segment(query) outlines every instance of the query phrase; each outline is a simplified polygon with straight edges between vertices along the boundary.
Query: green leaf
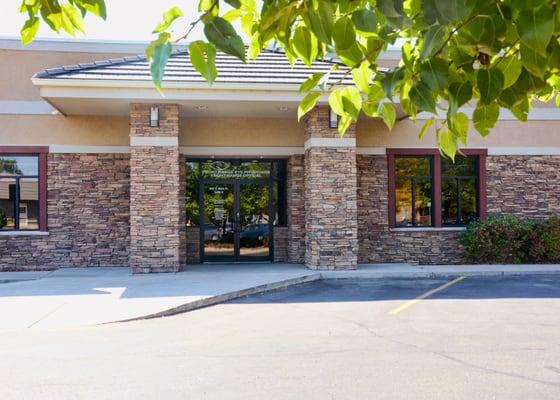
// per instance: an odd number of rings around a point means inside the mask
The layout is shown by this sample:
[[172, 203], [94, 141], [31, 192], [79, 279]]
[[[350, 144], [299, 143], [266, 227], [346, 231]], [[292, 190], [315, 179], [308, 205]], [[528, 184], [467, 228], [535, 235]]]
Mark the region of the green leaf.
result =
[[423, 38], [424, 39], [423, 44], [420, 55], [420, 59], [424, 60], [429, 58], [436, 54], [443, 45], [446, 37], [446, 27], [439, 25], [433, 25], [424, 33]]
[[438, 143], [439, 147], [443, 152], [446, 155], [454, 162], [456, 153], [458, 149], [457, 142], [457, 138], [454, 133], [448, 130], [444, 130], [444, 131], [440, 133]]
[[316, 87], [319, 83], [325, 76], [327, 74], [323, 73], [316, 73], [312, 74], [300, 85], [299, 90], [300, 93], [304, 93], [308, 92]]
[[349, 17], [344, 16], [340, 18], [335, 22], [334, 26], [333, 37], [337, 50], [343, 50], [348, 49], [355, 44], [356, 40], [356, 34], [353, 22]]
[[24, 46], [28, 44], [33, 41], [33, 40], [36, 35], [40, 25], [40, 19], [36, 17], [30, 17], [25, 23], [20, 32], [22, 43]]
[[473, 122], [475, 129], [479, 132], [481, 136], [485, 137], [490, 133], [490, 129], [494, 127], [498, 119], [500, 110], [498, 105], [495, 102], [487, 105], [478, 104], [474, 111], [473, 116]]
[[62, 25], [62, 11], [60, 6], [56, 0], [41, 0], [41, 10], [40, 8], [41, 15], [44, 21], [48, 24], [50, 28], [58, 33]]
[[448, 86], [448, 62], [440, 58], [433, 58], [426, 61], [421, 65], [420, 70], [420, 75], [423, 81], [433, 90], [438, 91], [442, 90]]
[[171, 8], [164, 12], [163, 17], [163, 22], [159, 23], [154, 29], [153, 33], [160, 33], [168, 29], [173, 22], [178, 18], [184, 16], [183, 11], [178, 7], [176, 6]]
[[504, 58], [496, 67], [503, 73], [504, 77], [504, 89], [508, 88], [514, 84], [520, 76], [522, 68], [522, 64], [516, 55]]
[[318, 54], [318, 45], [317, 40], [308, 28], [300, 25], [295, 32], [292, 40], [292, 44], [296, 54], [301, 58], [306, 65], [311, 66]]
[[488, 104], [495, 100], [500, 94], [503, 89], [504, 82], [504, 78], [502, 72], [497, 69], [494, 68], [490, 69], [482, 69], [478, 70], [477, 75], [477, 85], [480, 95], [480, 100], [481, 104]]
[[465, 44], [469, 44], [480, 47], [489, 51], [500, 45], [499, 40], [506, 34], [506, 26], [502, 17], [494, 15], [478, 15], [463, 28], [460, 31], [460, 39]]
[[337, 48], [337, 53], [341, 60], [349, 67], [353, 68], [359, 65], [362, 61], [364, 54], [362, 48], [358, 42], [355, 42], [350, 48], [343, 50], [338, 50]]
[[372, 10], [368, 9], [360, 9], [362, 10], [355, 11], [352, 15], [352, 20], [356, 28], [359, 32], [367, 34], [365, 36], [369, 33], [375, 33], [377, 30], [377, 17], [376, 13]]
[[242, 4], [240, 0], [225, 0], [225, 2], [231, 6], [236, 9], [240, 8]]
[[419, 132], [418, 137], [421, 141], [422, 140], [427, 130], [432, 126], [435, 121], [435, 117], [431, 117], [425, 121], [422, 127]]
[[381, 84], [385, 93], [385, 94], [391, 101], [394, 94], [395, 89], [400, 83], [403, 79], [405, 75], [404, 68], [399, 67], [391, 71], [387, 72], [381, 80]]
[[75, 30], [79, 30], [81, 32], [85, 34], [85, 28], [83, 19], [81, 14], [77, 8], [68, 3], [66, 3], [61, 6], [62, 22], [62, 26], [65, 31], [71, 35], [75, 36], [74, 35]]
[[311, 92], [306, 95], [301, 101], [298, 107], [298, 121], [300, 121], [303, 116], [308, 112], [316, 106], [317, 100], [321, 97], [322, 93], [318, 92]]
[[318, 1], [318, 8], [316, 12], [310, 12], [309, 15], [310, 29], [316, 36], [318, 40], [328, 45], [330, 45], [332, 41], [332, 37], [334, 16], [334, 11], [330, 2], [326, 1]]
[[388, 23], [395, 28], [400, 29], [410, 22], [404, 13], [403, 8], [403, 0], [377, 0], [377, 6], [379, 10], [385, 16]]
[[469, 120], [467, 115], [459, 111], [455, 116], [450, 116], [448, 119], [448, 125], [450, 129], [455, 135], [465, 145], [467, 141], [468, 128], [468, 124]]
[[355, 120], [356, 120], [362, 107], [362, 98], [357, 88], [353, 86], [349, 86], [337, 89], [330, 94], [328, 102], [331, 108], [335, 113], [341, 116], [348, 114]]
[[412, 86], [409, 92], [409, 96], [411, 100], [415, 105], [418, 109], [431, 112], [435, 114], [436, 112], [436, 100], [431, 90], [425, 83], [421, 81], [416, 81]]
[[532, 74], [542, 79], [546, 73], [548, 62], [547, 58], [542, 56], [536, 51], [530, 48], [523, 44], [520, 44], [520, 53], [522, 65]]
[[217, 72], [215, 63], [216, 51], [214, 46], [201, 40], [190, 42], [189, 49], [189, 55], [191, 63], [196, 70], [207, 80], [210, 85], [214, 83], [217, 77]]
[[368, 98], [367, 100], [362, 103], [362, 109], [365, 114], [371, 117], [378, 117], [379, 115], [379, 111], [378, 113], [379, 107], [379, 102], [375, 100], [371, 100]]
[[546, 4], [542, 4], [541, 7], [529, 9], [520, 13], [516, 23], [516, 28], [522, 44], [532, 49], [541, 55], [546, 57], [546, 48], [552, 36], [554, 28], [554, 10]]
[[449, 94], [449, 111], [451, 115], [455, 115], [460, 107], [470, 101], [472, 97], [472, 84], [466, 80], [462, 82], [455, 82], [449, 86], [448, 90]]
[[353, 121], [352, 117], [348, 114], [343, 114], [339, 119], [338, 128], [339, 136], [342, 137]]
[[146, 50], [147, 61], [150, 62], [150, 69], [153, 83], [158, 91], [162, 94], [162, 82], [167, 62], [172, 51], [172, 45], [170, 41], [170, 34], [165, 32], [160, 34], [158, 38], [150, 43]]
[[369, 93], [369, 86], [372, 78], [373, 72], [369, 67], [370, 65], [368, 61], [363, 61], [359, 67], [352, 70], [352, 74], [353, 80], [358, 88], [365, 93]]
[[528, 119], [528, 114], [530, 109], [530, 105], [529, 101], [526, 97], [524, 100], [518, 103], [513, 107], [510, 110], [513, 114], [519, 121], [526, 122]]
[[214, 44], [216, 48], [227, 54], [234, 56], [245, 62], [246, 56], [245, 47], [241, 38], [236, 32], [233, 26], [226, 20], [220, 17], [216, 16], [205, 22], [204, 31], [205, 35], [210, 43]]
[[381, 116], [385, 124], [389, 129], [389, 130], [393, 129], [394, 125], [396, 121], [396, 111], [394, 106], [390, 103], [381, 103], [379, 106], [379, 113]]
[[476, 5], [476, 1], [470, 0], [438, 0], [434, 1], [437, 11], [438, 19], [442, 24], [455, 23], [465, 19], [469, 17], [473, 10], [475, 5]]
[[338, 115], [341, 116], [345, 113], [344, 109], [344, 105], [342, 101], [342, 89], [339, 88], [331, 92], [328, 100], [330, 108]]
[[106, 5], [104, 0], [80, 0], [81, 4], [82, 7], [89, 12], [105, 20], [106, 20], [107, 14], [106, 9]]
[[356, 87], [352, 86], [347, 86], [341, 90], [341, 97], [345, 113], [351, 115], [354, 120], [357, 120], [362, 107], [363, 100], [360, 93]]

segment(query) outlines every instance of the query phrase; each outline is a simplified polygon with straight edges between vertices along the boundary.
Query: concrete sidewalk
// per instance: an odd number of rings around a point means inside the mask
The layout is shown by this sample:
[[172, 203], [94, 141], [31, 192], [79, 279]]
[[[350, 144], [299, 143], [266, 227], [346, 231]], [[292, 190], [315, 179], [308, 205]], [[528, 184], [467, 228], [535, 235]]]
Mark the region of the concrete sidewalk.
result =
[[252, 294], [283, 288], [320, 279], [342, 279], [421, 278], [493, 275], [546, 274], [560, 274], [560, 265], [473, 265], [451, 266], [420, 266], [401, 264], [361, 265], [357, 271], [313, 271], [296, 264], [212, 264], [191, 267], [187, 270], [176, 274], [161, 274], [131, 275], [129, 268], [65, 268], [50, 272], [12, 272], [0, 273], [0, 317], [0, 330], [54, 328], [89, 325], [141, 318], [163, 316], [191, 310]]

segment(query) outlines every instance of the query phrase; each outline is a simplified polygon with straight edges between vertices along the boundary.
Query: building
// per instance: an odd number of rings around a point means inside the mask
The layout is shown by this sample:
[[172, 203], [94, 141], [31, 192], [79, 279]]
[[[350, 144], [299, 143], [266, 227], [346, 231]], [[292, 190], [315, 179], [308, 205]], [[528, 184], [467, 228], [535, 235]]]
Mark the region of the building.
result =
[[[192, 69], [184, 52], [174, 52], [167, 68], [164, 83], [165, 98], [153, 89], [146, 60], [141, 56], [144, 44], [54, 41], [37, 41], [23, 50], [16, 39], [0, 39], [0, 249], [0, 270], [50, 269], [62, 266], [130, 266], [134, 272], [176, 271], [191, 263], [218, 261], [267, 261], [303, 263], [315, 269], [354, 269], [361, 263], [413, 262], [422, 263], [459, 263], [463, 257], [458, 235], [468, 221], [492, 213], [511, 213], [543, 218], [560, 212], [560, 110], [543, 103], [531, 111], [529, 121], [523, 124], [504, 111], [491, 135], [484, 139], [473, 131], [461, 158], [453, 165], [438, 155], [433, 134], [418, 138], [419, 125], [402, 115], [391, 133], [379, 120], [364, 117], [340, 139], [324, 100], [301, 123], [297, 123], [298, 86], [311, 71], [326, 71], [333, 63], [319, 60], [311, 70], [299, 64], [292, 69], [281, 54], [266, 50], [256, 61], [245, 65], [229, 56], [218, 55], [219, 80], [211, 87]], [[382, 56], [386, 66], [394, 65], [399, 55], [389, 52]], [[342, 68], [331, 75], [332, 81], [344, 77]]]

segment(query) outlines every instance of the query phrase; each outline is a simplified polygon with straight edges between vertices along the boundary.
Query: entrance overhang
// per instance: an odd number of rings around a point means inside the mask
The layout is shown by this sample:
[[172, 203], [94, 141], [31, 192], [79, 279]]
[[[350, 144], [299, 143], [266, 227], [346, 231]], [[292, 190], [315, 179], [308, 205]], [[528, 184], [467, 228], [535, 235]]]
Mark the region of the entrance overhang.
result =
[[[253, 117], [266, 118], [297, 118], [298, 106], [304, 95], [298, 92], [299, 85], [277, 84], [244, 84], [216, 83], [211, 86], [206, 83], [179, 83], [175, 82], [164, 84], [162, 96], [154, 87], [152, 82], [124, 81], [87, 81], [76, 79], [55, 79], [33, 78], [33, 83], [39, 88], [41, 97], [64, 115], [83, 115], [128, 116], [130, 103], [167, 103], [179, 105], [179, 117], [234, 117], [249, 118]], [[317, 105], [328, 105], [328, 93], [318, 99]], [[397, 106], [397, 119], [407, 115]]]

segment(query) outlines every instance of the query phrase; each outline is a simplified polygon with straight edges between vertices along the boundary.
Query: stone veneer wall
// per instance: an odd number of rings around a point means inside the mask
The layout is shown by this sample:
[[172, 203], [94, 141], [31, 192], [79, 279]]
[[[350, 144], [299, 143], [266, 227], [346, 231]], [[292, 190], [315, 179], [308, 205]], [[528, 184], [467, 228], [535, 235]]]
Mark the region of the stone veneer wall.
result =
[[274, 242], [273, 251], [273, 262], [288, 262], [288, 227], [277, 227], [273, 227], [273, 244]]
[[287, 239], [288, 243], [287, 252], [287, 261], [294, 263], [304, 263], [305, 259], [305, 194], [304, 155], [294, 155], [289, 157], [287, 164], [287, 214], [288, 228]]
[[129, 228], [129, 154], [63, 154], [49, 153], [48, 158], [48, 236], [0, 236], [0, 271], [53, 269], [59, 267], [127, 266], [129, 262], [129, 247], [130, 243]]
[[346, 144], [348, 139], [355, 139], [355, 125], [351, 126], [345, 133], [345, 142], [338, 137], [338, 130], [329, 128], [329, 107], [317, 107], [307, 114], [305, 121], [305, 137], [306, 141], [305, 160], [305, 228], [306, 242], [305, 263], [308, 268], [317, 269], [357, 269], [358, 242], [356, 160], [356, 146]]
[[150, 139], [155, 143], [162, 138], [177, 139], [174, 145], [146, 144], [131, 145], [130, 174], [130, 234], [131, 238], [130, 253], [130, 265], [134, 273], [163, 272], [175, 272], [179, 270], [184, 256], [180, 253], [186, 242], [181, 243], [181, 233], [184, 228], [184, 217], [181, 211], [184, 207], [184, 190], [181, 194], [180, 159], [178, 141], [179, 127], [178, 106], [173, 104], [159, 104], [160, 119], [157, 127], [149, 127], [150, 104], [132, 104], [130, 111], [130, 130], [131, 142], [136, 138]]
[[463, 261], [463, 251], [458, 241], [458, 231], [390, 231], [388, 223], [388, 183], [387, 156], [357, 155], [358, 171], [358, 227], [359, 249], [358, 259], [360, 263], [389, 263], [399, 262], [427, 264], [455, 264]]
[[196, 264], [200, 263], [200, 227], [186, 227], [186, 264]]
[[489, 214], [496, 213], [507, 213], [536, 218], [542, 218], [560, 214], [560, 156], [554, 155], [545, 155], [541, 156], [487, 156], [487, 209]]

